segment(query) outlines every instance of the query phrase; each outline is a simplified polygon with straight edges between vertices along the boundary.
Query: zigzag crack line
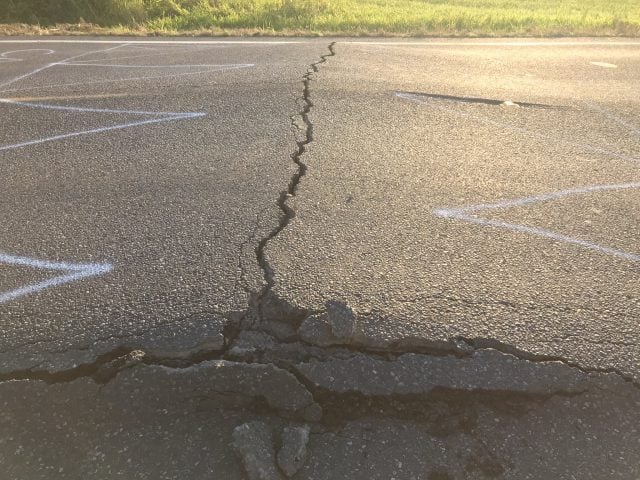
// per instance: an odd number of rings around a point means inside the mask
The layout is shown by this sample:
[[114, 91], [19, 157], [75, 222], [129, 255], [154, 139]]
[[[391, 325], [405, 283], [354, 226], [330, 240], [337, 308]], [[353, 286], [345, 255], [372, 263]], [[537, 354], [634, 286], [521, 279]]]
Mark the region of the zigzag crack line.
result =
[[305, 136], [303, 140], [297, 142], [297, 148], [291, 155], [292, 161], [299, 167], [291, 178], [287, 190], [282, 191], [277, 203], [282, 212], [280, 223], [264, 238], [260, 241], [256, 249], [256, 258], [258, 263], [263, 271], [266, 285], [258, 297], [257, 305], [259, 318], [262, 318], [263, 304], [274, 284], [273, 272], [266, 258], [265, 252], [268, 242], [285, 229], [295, 215], [294, 211], [287, 204], [288, 197], [296, 195], [297, 189], [302, 177], [306, 175], [307, 167], [300, 159], [306, 150], [306, 146], [313, 141], [313, 125], [308, 116], [313, 104], [311, 97], [310, 85], [313, 74], [319, 71], [318, 65], [326, 62], [328, 57], [335, 56], [334, 46], [336, 42], [332, 42], [328, 46], [329, 53], [321, 56], [317, 62], [312, 63], [303, 77], [303, 92], [302, 99], [304, 104], [302, 109], [297, 116], [302, 118], [305, 125]]

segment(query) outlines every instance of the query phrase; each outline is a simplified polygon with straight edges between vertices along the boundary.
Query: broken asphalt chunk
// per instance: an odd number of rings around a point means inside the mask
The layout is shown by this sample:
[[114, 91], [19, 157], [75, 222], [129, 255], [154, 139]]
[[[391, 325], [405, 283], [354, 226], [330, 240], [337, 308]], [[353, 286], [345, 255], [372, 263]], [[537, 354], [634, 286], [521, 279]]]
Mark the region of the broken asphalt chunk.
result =
[[306, 425], [303, 426], [285, 427], [282, 433], [282, 445], [277, 455], [278, 464], [281, 470], [289, 477], [294, 476], [303, 465], [307, 458], [308, 454], [307, 446], [309, 441], [310, 427]]
[[270, 427], [262, 422], [256, 421], [243, 424], [235, 428], [232, 434], [233, 442], [233, 446], [236, 452], [241, 459], [249, 480], [281, 480], [282, 476], [277, 469], [275, 458], [275, 448]]

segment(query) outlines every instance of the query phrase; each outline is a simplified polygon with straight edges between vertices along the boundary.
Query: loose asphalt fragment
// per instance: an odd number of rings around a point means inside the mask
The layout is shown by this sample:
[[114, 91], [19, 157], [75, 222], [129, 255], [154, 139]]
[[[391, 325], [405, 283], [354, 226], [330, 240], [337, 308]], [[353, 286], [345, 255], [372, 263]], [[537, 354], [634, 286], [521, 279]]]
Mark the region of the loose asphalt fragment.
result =
[[284, 428], [281, 435], [281, 446], [277, 455], [277, 461], [280, 468], [287, 477], [291, 477], [297, 473], [304, 464], [308, 456], [308, 445], [310, 432], [310, 428], [307, 424], [302, 426], [292, 426]]
[[272, 432], [270, 427], [266, 424], [262, 422], [253, 422], [243, 424], [235, 428], [232, 435], [234, 449], [242, 461], [245, 470], [249, 480], [281, 480], [283, 478], [277, 469], [275, 454], [275, 446]]

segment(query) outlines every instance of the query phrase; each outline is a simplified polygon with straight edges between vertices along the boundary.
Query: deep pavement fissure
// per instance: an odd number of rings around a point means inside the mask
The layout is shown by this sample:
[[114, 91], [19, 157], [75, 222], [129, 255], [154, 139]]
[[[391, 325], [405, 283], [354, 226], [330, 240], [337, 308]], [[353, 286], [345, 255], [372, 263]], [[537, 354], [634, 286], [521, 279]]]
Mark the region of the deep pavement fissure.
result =
[[[274, 340], [284, 344], [299, 344], [303, 348], [321, 350], [329, 359], [335, 350], [340, 350], [342, 355], [363, 355], [393, 361], [394, 356], [408, 353], [465, 358], [480, 350], [492, 349], [532, 363], [560, 362], [568, 368], [587, 373], [613, 373], [640, 388], [632, 378], [615, 369], [598, 369], [586, 368], [564, 358], [530, 354], [495, 340], [459, 338], [453, 340], [450, 347], [432, 344], [426, 340], [422, 346], [401, 346], [385, 348], [372, 348], [365, 345], [347, 344], [327, 348], [306, 344], [295, 333], [301, 322], [313, 312], [295, 307], [273, 294], [274, 272], [266, 257], [267, 244], [287, 227], [296, 214], [287, 201], [295, 195], [308, 167], [302, 160], [308, 146], [314, 139], [313, 125], [310, 116], [314, 104], [312, 100], [312, 82], [321, 65], [336, 54], [334, 41], [327, 46], [329, 52], [310, 65], [303, 77], [302, 107], [297, 116], [303, 122], [302, 139], [296, 141], [296, 148], [290, 157], [297, 167], [286, 188], [279, 195], [277, 204], [281, 211], [280, 220], [277, 226], [258, 242], [255, 251], [256, 260], [263, 273], [265, 286], [251, 297], [243, 318], [230, 320], [224, 331], [225, 340], [223, 349], [204, 351], [180, 358], [155, 356], [135, 348], [121, 346], [96, 357], [94, 361], [61, 371], [29, 369], [15, 371], [0, 375], [0, 382], [22, 380], [41, 381], [49, 384], [68, 383], [86, 376], [101, 384], [109, 383], [122, 372], [130, 368], [147, 365], [160, 365], [170, 368], [187, 369], [211, 360], [223, 359], [245, 364], [270, 363], [292, 374], [311, 394], [324, 413], [321, 423], [331, 426], [365, 416], [378, 416], [417, 420], [439, 426], [443, 414], [460, 416], [455, 428], [465, 430], [472, 427], [464, 413], [479, 403], [497, 410], [507, 409], [511, 413], [526, 411], [528, 405], [538, 405], [557, 395], [570, 397], [580, 395], [584, 392], [564, 392], [560, 390], [550, 394], [474, 389], [437, 388], [421, 394], [365, 395], [356, 391], [339, 392], [319, 387], [299, 372], [290, 359], [261, 359], [260, 355], [238, 359], [231, 354], [230, 349], [240, 334], [253, 322], [255, 331], [265, 330], [274, 333], [267, 327], [271, 323], [289, 324], [294, 334], [288, 338], [275, 335]], [[255, 408], [282, 414], [258, 400]], [[258, 227], [241, 247], [247, 246], [256, 237]], [[530, 106], [546, 108], [550, 106], [530, 104]], [[296, 126], [295, 115], [292, 119], [292, 127]], [[448, 431], [433, 431], [445, 435]]]
[[[273, 316], [265, 311], [268, 303], [273, 311], [274, 304], [279, 300], [271, 293], [274, 285], [274, 273], [266, 257], [265, 251], [268, 243], [287, 227], [287, 226], [295, 216], [295, 212], [288, 204], [288, 199], [296, 195], [297, 190], [302, 178], [306, 175], [307, 165], [300, 159], [306, 151], [306, 146], [313, 141], [313, 124], [309, 117], [310, 112], [314, 105], [311, 99], [311, 84], [313, 75], [319, 71], [319, 65], [325, 63], [329, 57], [336, 56], [334, 41], [327, 46], [329, 53], [320, 56], [319, 60], [311, 64], [303, 76], [302, 109], [298, 114], [304, 125], [304, 139], [296, 141], [297, 147], [291, 155], [292, 161], [297, 165], [297, 169], [292, 176], [286, 189], [280, 193], [277, 203], [281, 211], [280, 222], [267, 236], [260, 240], [256, 248], [256, 259], [264, 275], [265, 286], [257, 296], [253, 308], [257, 309], [258, 320], [264, 320], [267, 315]], [[276, 308], [276, 312], [280, 314], [278, 320], [281, 320], [283, 315], [291, 317], [290, 313], [285, 311], [281, 308]], [[299, 311], [294, 316], [298, 319], [302, 318], [309, 312]], [[295, 116], [292, 120], [292, 128], [296, 128]]]

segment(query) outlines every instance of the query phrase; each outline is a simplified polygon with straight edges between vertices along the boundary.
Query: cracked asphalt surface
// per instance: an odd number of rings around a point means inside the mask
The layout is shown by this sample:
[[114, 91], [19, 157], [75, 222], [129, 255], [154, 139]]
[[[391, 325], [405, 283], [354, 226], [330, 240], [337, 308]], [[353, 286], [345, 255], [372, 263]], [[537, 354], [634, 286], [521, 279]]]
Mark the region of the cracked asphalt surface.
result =
[[[338, 44], [336, 57], [323, 68], [314, 87], [312, 120], [316, 136], [304, 158], [309, 170], [290, 206], [297, 212], [294, 220], [267, 249], [267, 258], [274, 271], [274, 293], [293, 310], [320, 311], [327, 300], [342, 298], [362, 317], [359, 334], [362, 344], [452, 345], [462, 338], [527, 355], [562, 359], [585, 368], [616, 370], [636, 381], [640, 376], [640, 350], [637, 343], [640, 312], [640, 212], [640, 152], [636, 79], [640, 68], [639, 46], [482, 46], [482, 42], [458, 45], [454, 41], [449, 46]], [[622, 184], [629, 188], [582, 192], [549, 200], [474, 212], [472, 222], [436, 214], [438, 209], [491, 204], [584, 187], [593, 188]], [[424, 93], [495, 100], [493, 104], [429, 97]], [[619, 68], [605, 69], [589, 63], [604, 58]], [[535, 228], [558, 234], [553, 238], [515, 227]], [[478, 218], [495, 220], [499, 225], [478, 224]], [[504, 100], [533, 106], [499, 105]], [[568, 240], [589, 242], [588, 247]]]
[[400, 41], [303, 39], [274, 41], [94, 39], [16, 39], [0, 42], [1, 161], [0, 236], [0, 465], [8, 478], [443, 479], [486, 478], [636, 478], [640, 476], [638, 364], [640, 160], [637, 89], [640, 42], [629, 40], [464, 40]]
[[[31, 62], [7, 62], [2, 65], [0, 85], [39, 66], [74, 56], [85, 64], [56, 65], [2, 88], [2, 96], [32, 104], [43, 103], [84, 108], [158, 112], [204, 112], [202, 117], [91, 134], [1, 151], [3, 170], [0, 244], [2, 252], [41, 260], [75, 262], [108, 262], [114, 266], [109, 274], [56, 287], [0, 304], [0, 314], [5, 320], [0, 348], [3, 370], [38, 368], [61, 369], [123, 345], [166, 350], [190, 350], [208, 336], [215, 340], [227, 319], [243, 314], [251, 292], [260, 289], [261, 275], [255, 260], [255, 244], [277, 223], [280, 211], [274, 201], [296, 168], [287, 158], [296, 146], [289, 117], [297, 112], [295, 101], [300, 95], [300, 78], [325, 46], [257, 43], [242, 45], [128, 45], [124, 43], [51, 45], [55, 53], [43, 57], [42, 52], [19, 52]], [[24, 105], [3, 104], [4, 116], [14, 128], [2, 131], [4, 145], [139, 120], [132, 115], [50, 110]], [[52, 275], [47, 271], [27, 271], [32, 277], [24, 278], [24, 268], [4, 267], [2, 289]], [[30, 47], [2, 44], [6, 51]], [[134, 80], [145, 75], [159, 78]], [[120, 65], [112, 68], [92, 65]]]

